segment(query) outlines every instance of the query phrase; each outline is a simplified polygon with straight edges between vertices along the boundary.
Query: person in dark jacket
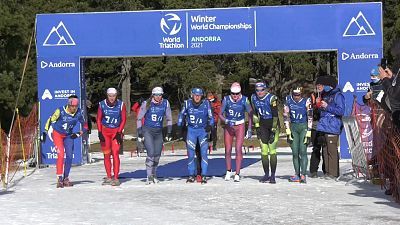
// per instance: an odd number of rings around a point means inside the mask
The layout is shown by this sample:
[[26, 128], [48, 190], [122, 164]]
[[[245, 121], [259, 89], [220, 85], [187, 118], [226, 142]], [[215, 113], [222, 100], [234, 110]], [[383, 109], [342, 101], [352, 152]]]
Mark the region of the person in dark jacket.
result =
[[389, 68], [384, 69], [381, 67], [379, 67], [379, 77], [382, 81], [383, 90], [384, 90], [387, 94], [389, 105], [390, 111], [391, 109], [393, 123], [400, 129], [400, 77], [399, 79], [400, 68], [395, 75]]
[[345, 99], [341, 91], [337, 86], [337, 80], [332, 76], [319, 76], [316, 81], [317, 89], [322, 89], [322, 96], [318, 99], [320, 110], [320, 118], [316, 129], [324, 134], [324, 135], [320, 137], [324, 140], [321, 141], [323, 148], [323, 153], [325, 161], [326, 176], [333, 178], [339, 177], [339, 162], [338, 143], [339, 135], [341, 134], [343, 126], [342, 117], [345, 112]]

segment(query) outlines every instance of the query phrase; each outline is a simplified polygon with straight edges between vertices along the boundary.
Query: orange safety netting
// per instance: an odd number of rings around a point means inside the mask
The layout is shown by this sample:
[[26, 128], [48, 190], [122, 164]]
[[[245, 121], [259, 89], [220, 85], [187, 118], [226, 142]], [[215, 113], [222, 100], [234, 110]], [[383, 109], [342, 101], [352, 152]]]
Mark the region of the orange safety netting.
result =
[[[1, 171], [1, 181], [8, 184], [13, 180], [15, 175], [17, 171], [23, 169], [25, 163], [34, 158], [35, 158], [35, 151], [37, 144], [38, 107], [35, 104], [30, 113], [27, 117], [22, 117], [17, 113], [13, 126], [10, 133], [10, 141], [8, 146], [7, 136], [5, 132], [1, 130], [0, 165]], [[6, 179], [6, 173], [8, 178]]]
[[[373, 146], [372, 157], [368, 160], [373, 172], [372, 172], [371, 176], [381, 178], [382, 183], [385, 188], [390, 191], [397, 202], [400, 202], [400, 131], [392, 122], [391, 114], [386, 111], [376, 102], [372, 102], [369, 104], [370, 110], [371, 123], [373, 131]], [[360, 118], [358, 115], [357, 117], [358, 121]]]

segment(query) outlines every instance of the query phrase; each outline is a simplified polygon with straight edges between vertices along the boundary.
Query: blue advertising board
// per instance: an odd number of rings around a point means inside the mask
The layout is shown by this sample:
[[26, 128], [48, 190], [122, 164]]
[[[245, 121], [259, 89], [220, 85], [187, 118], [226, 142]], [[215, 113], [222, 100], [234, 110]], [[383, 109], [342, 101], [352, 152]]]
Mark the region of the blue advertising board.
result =
[[[65, 99], [43, 99], [44, 92], [54, 94], [74, 90], [77, 94], [85, 93], [81, 70], [79, 68], [81, 58], [100, 57], [164, 56], [248, 53], [318, 51], [337, 51], [339, 84], [343, 89], [346, 100], [346, 113], [350, 114], [353, 95], [362, 95], [366, 92], [370, 69], [379, 63], [382, 53], [382, 3], [376, 3], [361, 3], [314, 5], [205, 9], [117, 12], [93, 13], [41, 14], [36, 17], [39, 96], [41, 104], [41, 121], [48, 117], [51, 111], [63, 104]], [[341, 142], [341, 158], [350, 158], [346, 140], [342, 135]], [[43, 163], [54, 163], [45, 155], [51, 152], [50, 146], [44, 145], [42, 149]], [[76, 160], [82, 162], [82, 153]], [[42, 61], [48, 65], [42, 69]]]

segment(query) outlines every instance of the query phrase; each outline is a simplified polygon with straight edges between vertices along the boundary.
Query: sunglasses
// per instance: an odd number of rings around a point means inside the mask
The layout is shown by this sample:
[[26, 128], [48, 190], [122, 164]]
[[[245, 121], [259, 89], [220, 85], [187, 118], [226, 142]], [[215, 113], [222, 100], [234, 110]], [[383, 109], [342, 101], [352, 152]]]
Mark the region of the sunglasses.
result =
[[256, 92], [261, 92], [265, 91], [265, 89], [256, 89]]
[[162, 96], [162, 94], [153, 94], [153, 96]]
[[231, 92], [231, 95], [237, 96], [235, 95], [240, 95], [240, 91], [239, 93], [235, 93]]

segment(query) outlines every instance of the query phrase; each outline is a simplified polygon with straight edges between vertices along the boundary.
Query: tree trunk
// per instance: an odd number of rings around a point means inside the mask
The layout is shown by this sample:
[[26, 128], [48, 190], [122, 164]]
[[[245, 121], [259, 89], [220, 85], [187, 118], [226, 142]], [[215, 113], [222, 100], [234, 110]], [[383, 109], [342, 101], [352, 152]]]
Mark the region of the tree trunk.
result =
[[327, 67], [327, 75], [331, 75], [331, 65], [332, 67], [331, 62], [331, 53], [328, 54]]
[[131, 88], [130, 72], [131, 68], [131, 60], [129, 59], [124, 59], [122, 69], [122, 77], [121, 98], [124, 103], [125, 103], [126, 107], [127, 113], [130, 114], [131, 104], [130, 98]]

